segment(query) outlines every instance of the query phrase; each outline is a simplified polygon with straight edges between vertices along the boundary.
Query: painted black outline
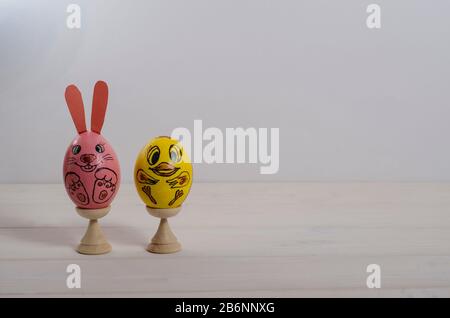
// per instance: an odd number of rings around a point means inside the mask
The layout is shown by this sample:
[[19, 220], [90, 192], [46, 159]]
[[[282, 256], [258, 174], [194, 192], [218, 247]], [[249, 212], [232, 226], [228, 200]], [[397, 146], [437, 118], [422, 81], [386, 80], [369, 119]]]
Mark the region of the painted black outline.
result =
[[[182, 147], [181, 147], [177, 144], [171, 144], [169, 148], [169, 158], [170, 158], [172, 162], [176, 164], [181, 162], [183, 154]], [[171, 152], [173, 148], [176, 148], [178, 151], [179, 156], [177, 161], [175, 161], [172, 159]]]
[[[184, 170], [177, 176], [173, 178], [166, 180], [166, 181], [172, 189], [177, 188], [182, 188], [186, 187], [189, 183], [191, 179], [190, 175], [188, 171]], [[187, 182], [183, 185], [182, 186], [178, 185], [178, 180], [183, 174], [187, 174]]]
[[156, 199], [152, 196], [151, 191], [151, 186], [147, 185], [145, 185], [141, 188], [142, 190], [148, 197], [151, 201], [153, 203], [156, 205], [157, 203]]
[[[136, 173], [136, 179], [139, 183], [149, 185], [153, 185], [157, 184], [160, 180], [154, 178], [147, 173], [142, 169], [138, 169]], [[140, 178], [139, 177], [140, 173], [142, 173], [148, 180], [145, 181]]]
[[182, 190], [176, 190], [174, 197], [168, 204], [170, 206], [172, 206], [179, 198], [183, 197], [184, 193], [184, 191]]
[[[79, 154], [80, 153], [82, 148], [81, 145], [77, 144], [78, 145], [73, 145], [71, 149], [71, 151], [74, 156]], [[74, 153], [74, 150], [75, 148], [78, 149], [78, 152]]]
[[[161, 181], [154, 178], [148, 174], [142, 169], [138, 169], [136, 173], [136, 179], [140, 184], [144, 184], [145, 185], [141, 187], [141, 189], [148, 197], [151, 201], [153, 203], [156, 205], [157, 203], [156, 199], [152, 196], [151, 191], [151, 185], [154, 185]], [[139, 176], [142, 173], [143, 176], [145, 176], [146, 180], [141, 179]]]
[[[102, 143], [98, 143], [100, 144], [96, 144], [94, 148], [96, 152], [96, 153], [100, 154], [104, 152], [105, 152], [105, 148], [104, 145], [106, 144]], [[100, 146], [100, 150], [102, 151], [98, 151], [97, 149], [97, 146]]]
[[[72, 199], [75, 198], [74, 202], [75, 201], [81, 203], [81, 205], [87, 205], [90, 203], [90, 199], [87, 191], [85, 187], [78, 174], [74, 172], [67, 172], [65, 176], [65, 185], [67, 192], [68, 190], [69, 195]], [[75, 176], [78, 180], [72, 184], [77, 183], [79, 183], [84, 191], [85, 196], [87, 200], [87, 202], [85, 203], [81, 202], [76, 196], [72, 196], [70, 190], [71, 185], [68, 185], [67, 183], [67, 179], [69, 176], [70, 175], [75, 175]]]
[[[111, 169], [106, 167], [102, 167], [97, 169], [94, 174], [95, 178], [94, 184], [92, 192], [92, 198], [95, 203], [100, 204], [104, 203], [109, 200], [114, 193], [118, 179], [117, 175], [115, 171]], [[95, 195], [95, 190], [97, 187], [97, 182], [100, 181], [105, 181], [111, 183], [112, 190], [110, 191], [111, 195], [107, 196], [106, 199], [105, 199], [101, 201], [97, 201]], [[107, 170], [113, 173], [115, 177], [116, 181], [115, 183], [111, 182], [113, 178], [107, 179], [106, 176], [103, 178], [98, 178], [97, 175], [101, 170]], [[101, 191], [105, 191], [107, 190], [103, 190]]]
[[[161, 151], [159, 147], [160, 146], [155, 145], [151, 147], [147, 150], [147, 154], [146, 157], [147, 161], [150, 166], [155, 166], [159, 161], [161, 155]], [[149, 158], [151, 150], [152, 152], [154, 148], [155, 149], [159, 152], [158, 160], [154, 163], [152, 164], [150, 160], [152, 158]]]
[[[176, 167], [172, 164], [168, 162], [162, 162], [157, 165], [157, 166], [153, 168], [149, 168], [153, 173], [161, 177], [166, 177], [164, 178], [170, 177], [176, 173], [180, 170], [180, 167]], [[164, 173], [159, 170], [160, 166], [164, 164], [169, 165], [173, 167], [173, 168], [174, 169], [167, 173]]]
[[[89, 163], [87, 163], [83, 165], [79, 164], [78, 159], [74, 156], [69, 157], [67, 160], [67, 164], [70, 165], [75, 165], [81, 169], [81, 171], [88, 173], [93, 172], [97, 169], [97, 167], [106, 161], [112, 161], [114, 160], [114, 156], [109, 152], [105, 154], [101, 153], [103, 152], [99, 152], [96, 154], [92, 153], [88, 153], [88, 155], [93, 155], [95, 156], [95, 160], [98, 164], [92, 165]], [[88, 169], [90, 170], [85, 170], [87, 166], [92, 167]], [[84, 155], [87, 155], [83, 153], [80, 157]]]

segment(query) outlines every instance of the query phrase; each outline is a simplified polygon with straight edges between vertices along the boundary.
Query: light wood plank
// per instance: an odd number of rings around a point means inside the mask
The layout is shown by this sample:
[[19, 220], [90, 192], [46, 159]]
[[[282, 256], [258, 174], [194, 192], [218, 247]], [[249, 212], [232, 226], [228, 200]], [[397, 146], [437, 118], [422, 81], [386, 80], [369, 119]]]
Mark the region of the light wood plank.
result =
[[[86, 227], [86, 221], [78, 216], [61, 185], [0, 185], [0, 297], [52, 296], [75, 297], [85, 296], [156, 297], [353, 297], [411, 297], [415, 296], [450, 297], [450, 185], [426, 183], [415, 184], [389, 183], [222, 183], [210, 184], [195, 184], [191, 194], [179, 215], [170, 220], [173, 229], [184, 248], [179, 254], [157, 255], [146, 252], [145, 247], [157, 228], [158, 220], [148, 215], [131, 185], [123, 185], [110, 213], [100, 221], [113, 249], [110, 254], [95, 256], [80, 255], [74, 251]], [[372, 262], [382, 266], [382, 288], [374, 291], [366, 288], [366, 266]], [[71, 263], [79, 264], [82, 269], [82, 289], [72, 291], [66, 287], [66, 266]]]

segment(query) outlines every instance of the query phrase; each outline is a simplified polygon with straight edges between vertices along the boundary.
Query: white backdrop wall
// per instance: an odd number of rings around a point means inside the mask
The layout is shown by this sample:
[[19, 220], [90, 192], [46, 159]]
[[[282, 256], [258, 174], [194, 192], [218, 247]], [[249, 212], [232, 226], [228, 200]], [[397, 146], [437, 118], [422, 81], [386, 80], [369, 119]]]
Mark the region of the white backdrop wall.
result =
[[[110, 87], [110, 102], [103, 133], [114, 146], [120, 158], [125, 183], [131, 180], [135, 156], [148, 139], [156, 135], [168, 134], [176, 127], [193, 128], [194, 119], [202, 119], [204, 127], [276, 127], [280, 129], [280, 170], [276, 175], [261, 175], [257, 164], [199, 164], [195, 166], [196, 181], [301, 181], [374, 180], [423, 181], [450, 180], [450, 149], [448, 139], [450, 132], [450, 2], [417, 0], [376, 1], [258, 0], [58, 1], [7, 1], [0, 1], [0, 183], [60, 182], [62, 161], [65, 149], [76, 133], [64, 101], [64, 88], [71, 83], [77, 84], [83, 93], [89, 116], [93, 85], [98, 78], [107, 81]], [[372, 30], [366, 27], [366, 7], [373, 2], [381, 6], [382, 29]], [[71, 30], [66, 27], [66, 8], [70, 2], [81, 6], [81, 30]]]

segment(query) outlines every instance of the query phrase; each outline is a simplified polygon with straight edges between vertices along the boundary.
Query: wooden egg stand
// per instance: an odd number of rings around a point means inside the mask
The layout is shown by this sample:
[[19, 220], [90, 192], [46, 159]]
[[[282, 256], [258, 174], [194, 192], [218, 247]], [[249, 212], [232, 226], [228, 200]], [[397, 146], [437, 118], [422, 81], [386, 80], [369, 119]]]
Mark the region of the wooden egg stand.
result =
[[173, 233], [170, 227], [167, 219], [176, 215], [181, 211], [181, 205], [180, 207], [164, 209], [158, 208], [153, 208], [146, 206], [146, 208], [149, 214], [160, 219], [159, 227], [156, 233], [151, 240], [150, 244], [148, 245], [147, 250], [152, 253], [163, 254], [175, 253], [181, 250], [181, 245], [178, 241], [176, 237]]
[[89, 224], [87, 229], [80, 243], [77, 248], [77, 251], [82, 254], [95, 255], [104, 254], [109, 252], [113, 249], [106, 239], [105, 235], [104, 235], [97, 220], [107, 215], [111, 209], [111, 206], [105, 208], [95, 209], [84, 209], [76, 207], [76, 210], [79, 215], [89, 220]]

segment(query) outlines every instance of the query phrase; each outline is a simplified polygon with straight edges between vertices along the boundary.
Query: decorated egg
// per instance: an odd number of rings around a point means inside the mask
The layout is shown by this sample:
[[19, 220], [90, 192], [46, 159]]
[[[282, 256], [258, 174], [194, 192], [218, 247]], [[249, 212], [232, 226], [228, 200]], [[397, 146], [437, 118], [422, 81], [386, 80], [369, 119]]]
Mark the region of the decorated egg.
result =
[[192, 165], [188, 156], [179, 141], [166, 136], [161, 136], [153, 139], [141, 150], [137, 157], [134, 172], [134, 179], [136, 188], [140, 197], [147, 206], [153, 208], [175, 208], [180, 206], [186, 198], [189, 192], [192, 182]]
[[87, 130], [85, 120], [84, 108], [81, 94], [77, 87], [73, 85], [68, 86], [66, 90], [65, 96], [67, 104], [78, 134], [68, 147], [64, 158], [63, 169], [63, 177], [66, 190], [70, 198], [77, 207], [87, 209], [98, 209], [108, 207], [111, 203], [118, 191], [120, 184], [120, 166], [115, 152], [109, 142], [101, 135], [101, 131], [103, 124], [106, 111], [108, 96], [108, 88], [105, 82], [100, 81], [96, 83], [94, 90], [91, 120], [91, 130]]

